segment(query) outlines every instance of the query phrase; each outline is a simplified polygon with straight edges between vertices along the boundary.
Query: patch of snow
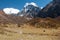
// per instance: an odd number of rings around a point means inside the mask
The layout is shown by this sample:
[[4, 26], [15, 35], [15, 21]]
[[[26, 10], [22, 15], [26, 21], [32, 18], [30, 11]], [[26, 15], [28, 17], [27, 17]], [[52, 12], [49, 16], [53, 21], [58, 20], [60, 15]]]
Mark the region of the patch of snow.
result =
[[26, 18], [27, 20], [31, 20], [33, 18]]
[[20, 17], [21, 15], [21, 17], [25, 15], [21, 14]]
[[26, 13], [28, 9], [25, 9], [25, 11]]
[[40, 8], [43, 9], [43, 7]]
[[39, 7], [35, 4], [37, 3], [32, 2], [30, 3], [25, 3], [27, 4], [23, 7], [29, 6], [27, 5], [32, 5], [36, 7]]

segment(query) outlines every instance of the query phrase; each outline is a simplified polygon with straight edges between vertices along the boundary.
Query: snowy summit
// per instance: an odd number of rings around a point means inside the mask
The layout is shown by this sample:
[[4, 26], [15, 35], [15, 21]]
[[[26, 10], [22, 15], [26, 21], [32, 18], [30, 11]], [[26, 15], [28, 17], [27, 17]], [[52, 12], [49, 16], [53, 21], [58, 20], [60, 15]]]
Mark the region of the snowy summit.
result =
[[27, 5], [32, 5], [36, 7], [39, 7], [35, 4], [37, 3], [32, 2], [30, 3], [25, 3], [27, 4], [23, 7], [29, 6]]

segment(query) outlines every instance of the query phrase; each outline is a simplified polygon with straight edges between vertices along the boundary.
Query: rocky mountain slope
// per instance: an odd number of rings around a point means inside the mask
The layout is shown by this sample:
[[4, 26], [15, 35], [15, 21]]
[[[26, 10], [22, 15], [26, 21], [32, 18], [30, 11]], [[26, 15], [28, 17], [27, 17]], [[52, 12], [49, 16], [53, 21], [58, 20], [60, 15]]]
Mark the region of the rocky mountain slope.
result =
[[[56, 20], [56, 22], [58, 21], [58, 22], [60, 22], [59, 19], [60, 19], [60, 17], [57, 17], [57, 16], [60, 16], [60, 11], [59, 10], [60, 10], [60, 5], [59, 4], [60, 4], [60, 2], [57, 1], [57, 0], [54, 0], [48, 4], [46, 7], [44, 7], [43, 9], [41, 9], [35, 3], [27, 3], [22, 10], [20, 13], [17, 13], [17, 15], [12, 15], [12, 14], [11, 15], [5, 14], [3, 11], [0, 11], [0, 23], [9, 23], [10, 22], [10, 23], [17, 23], [17, 24], [20, 24], [20, 23], [25, 23], [26, 21], [31, 20], [29, 18], [34, 18], [34, 19], [39, 17], [39, 19], [42, 18], [46, 19], [47, 17], [53, 18], [54, 20]], [[42, 20], [44, 20], [42, 19]], [[56, 17], [56, 18], [55, 17]]]
[[[60, 16], [60, 1], [58, 0], [54, 0], [50, 2], [47, 6], [42, 9], [38, 15], [38, 16], [42, 17], [50, 17], [54, 18], [58, 16]], [[42, 15], [43, 16], [41, 16], [41, 15]]]
[[32, 2], [33, 3], [26, 3], [24, 7], [21, 12], [21, 13], [18, 14], [18, 15], [31, 18], [37, 17], [38, 14], [41, 9], [42, 8], [39, 8], [36, 4]]

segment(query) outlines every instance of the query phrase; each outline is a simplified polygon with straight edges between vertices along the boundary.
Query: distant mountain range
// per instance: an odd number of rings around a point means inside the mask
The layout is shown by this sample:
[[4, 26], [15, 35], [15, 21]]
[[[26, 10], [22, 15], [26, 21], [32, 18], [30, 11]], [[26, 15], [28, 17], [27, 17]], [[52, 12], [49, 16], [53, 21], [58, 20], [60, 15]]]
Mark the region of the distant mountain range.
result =
[[[18, 14], [25, 16], [26, 17], [36, 18], [37, 17], [45, 18], [48, 17], [54, 18], [60, 16], [60, 1], [58, 0], [54, 0], [52, 1], [48, 4], [42, 9], [37, 6], [35, 6], [31, 4], [28, 5], [24, 7], [22, 11], [20, 11], [22, 12]], [[35, 3], [35, 5], [36, 5], [36, 4]]]
[[16, 14], [11, 14], [13, 13], [9, 14], [6, 14], [4, 11], [0, 10], [0, 23], [17, 23], [18, 24], [25, 23], [31, 19], [34, 18], [45, 18], [49, 17], [52, 18], [57, 21], [60, 22], [59, 19], [60, 21], [60, 16], [59, 18], [60, 14], [60, 1], [58, 0], [54, 0], [47, 5], [47, 6], [42, 9], [39, 7], [34, 3], [27, 3], [24, 7], [20, 12]]
[[52, 1], [48, 4], [42, 9], [41, 8], [37, 6], [37, 4], [33, 2], [29, 3], [27, 3], [25, 4], [23, 9], [18, 13], [17, 14], [13, 13], [11, 13], [11, 15], [20, 16], [22, 17], [33, 18], [39, 17], [44, 18], [49, 17], [54, 18], [58, 16], [60, 16], [60, 10], [59, 12], [60, 8], [60, 1], [58, 0], [54, 0]]

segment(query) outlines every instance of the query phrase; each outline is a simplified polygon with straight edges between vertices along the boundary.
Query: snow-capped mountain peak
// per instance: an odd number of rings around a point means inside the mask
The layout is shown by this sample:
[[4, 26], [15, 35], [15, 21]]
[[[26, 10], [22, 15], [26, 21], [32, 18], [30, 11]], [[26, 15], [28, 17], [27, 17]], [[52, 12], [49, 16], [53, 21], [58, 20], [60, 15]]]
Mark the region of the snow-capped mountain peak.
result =
[[32, 5], [36, 7], [39, 7], [35, 4], [37, 3], [32, 2], [30, 3], [26, 3], [24, 7], [29, 6], [27, 5]]
[[21, 16], [27, 17], [31, 18], [36, 17], [39, 12], [41, 8], [38, 7], [37, 4], [36, 4], [33, 2], [29, 3], [26, 3], [24, 7], [21, 12], [21, 13], [18, 14]]

